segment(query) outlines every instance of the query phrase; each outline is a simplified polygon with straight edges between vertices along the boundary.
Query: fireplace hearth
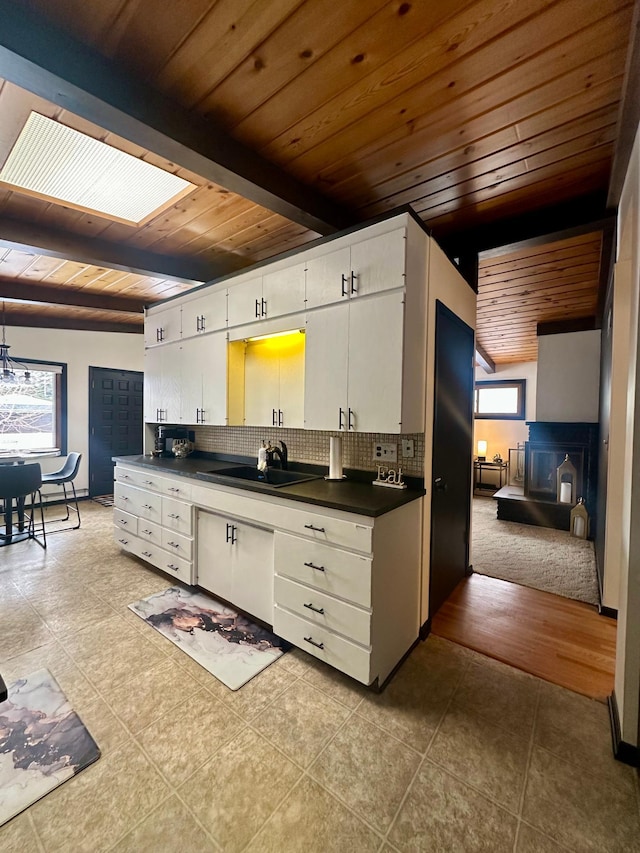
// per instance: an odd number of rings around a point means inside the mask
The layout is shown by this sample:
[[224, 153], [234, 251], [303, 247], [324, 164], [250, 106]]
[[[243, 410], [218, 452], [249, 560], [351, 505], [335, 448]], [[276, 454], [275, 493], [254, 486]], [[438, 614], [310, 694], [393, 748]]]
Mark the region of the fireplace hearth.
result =
[[[592, 532], [596, 530], [597, 484], [597, 457], [598, 423], [548, 422], [528, 422], [529, 439], [525, 444], [525, 471], [524, 490], [502, 489], [495, 496], [498, 503], [498, 518], [560, 529], [569, 530], [570, 512], [579, 497], [583, 498], [590, 517], [590, 528]], [[574, 500], [570, 503], [563, 503], [559, 500], [557, 475], [558, 469], [567, 457], [576, 470]]]

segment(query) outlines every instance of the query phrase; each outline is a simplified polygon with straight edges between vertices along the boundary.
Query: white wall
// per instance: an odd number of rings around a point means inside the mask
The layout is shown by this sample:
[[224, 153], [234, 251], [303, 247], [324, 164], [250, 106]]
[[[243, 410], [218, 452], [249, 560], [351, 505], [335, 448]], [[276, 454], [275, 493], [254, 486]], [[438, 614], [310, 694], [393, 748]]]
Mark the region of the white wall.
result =
[[[143, 371], [144, 344], [142, 335], [132, 334], [15, 327], [7, 327], [6, 336], [12, 357], [63, 362], [67, 363], [68, 419], [68, 450], [83, 453], [83, 458], [78, 476], [75, 482], [76, 488], [86, 490], [88, 486], [88, 415], [89, 393], [88, 379], [90, 366]], [[46, 459], [41, 462], [43, 471], [48, 472], [60, 467], [60, 459]]]
[[[640, 370], [640, 305], [640, 134], [637, 134], [619, 209], [613, 325], [612, 391], [610, 421], [610, 452], [622, 453], [623, 466], [622, 475], [608, 477], [605, 576], [611, 571], [618, 573], [619, 583], [615, 693], [620, 719], [622, 740], [635, 747], [639, 747], [640, 695], [640, 394], [636, 381]], [[612, 552], [612, 536], [616, 546]], [[624, 351], [617, 347], [619, 342]]]
[[599, 418], [600, 330], [540, 336], [538, 340], [538, 371], [536, 417], [540, 422], [598, 422]]
[[496, 453], [500, 454], [504, 461], [509, 461], [508, 452], [510, 448], [516, 448], [518, 444], [528, 440], [528, 428], [525, 421], [536, 421], [536, 395], [538, 366], [536, 362], [524, 362], [520, 363], [497, 364], [495, 373], [487, 373], [480, 367], [476, 367], [475, 374], [476, 381], [495, 381], [521, 379], [526, 379], [525, 420], [508, 420], [478, 419], [474, 421], [474, 456], [477, 452], [477, 440], [482, 439], [487, 441], [487, 459], [491, 460]]

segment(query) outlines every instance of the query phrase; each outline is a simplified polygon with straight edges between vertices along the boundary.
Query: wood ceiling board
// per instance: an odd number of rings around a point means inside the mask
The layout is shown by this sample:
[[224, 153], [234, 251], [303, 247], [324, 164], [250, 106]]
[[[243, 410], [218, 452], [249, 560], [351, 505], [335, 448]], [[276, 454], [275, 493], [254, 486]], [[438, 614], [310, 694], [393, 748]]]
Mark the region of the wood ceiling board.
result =
[[[483, 93], [494, 108], [561, 76], [570, 70], [611, 50], [608, 75], [621, 73], [620, 63], [628, 34], [628, 9], [574, 34], [574, 26], [537, 34], [533, 40], [529, 29], [505, 34], [506, 45], [497, 39], [468, 56], [458, 60], [453, 68], [447, 68], [426, 79], [416, 73], [416, 85], [409, 91], [402, 90], [393, 98], [386, 88], [378, 101], [370, 105], [372, 112], [364, 111], [365, 93], [355, 93], [353, 100], [364, 112], [361, 118], [347, 121], [342, 111], [332, 112], [324, 106], [263, 149], [264, 153], [300, 177], [309, 175], [342, 157], [351, 156], [356, 161], [360, 151], [386, 134], [397, 130], [400, 122], [409, 135], [424, 127], [431, 127], [434, 111], [447, 109], [460, 128], [461, 120], [480, 115], [490, 107], [482, 102]], [[586, 19], [599, 18], [602, 13], [590, 2]], [[318, 151], [315, 159], [307, 159], [306, 152], [315, 147]], [[573, 35], [554, 44], [558, 35], [568, 31]], [[559, 99], [545, 90], [552, 105]], [[318, 137], [321, 131], [326, 135], [326, 146]], [[547, 41], [550, 45], [541, 51], [539, 46]], [[620, 5], [614, 0], [607, 0], [611, 6]]]
[[31, 253], [24, 252], [8, 248], [0, 248], [0, 275], [7, 277], [19, 276], [33, 264], [35, 256]]
[[[453, 96], [449, 84], [458, 74], [451, 72], [451, 67], [460, 68], [466, 54], [472, 54], [478, 49], [484, 52], [476, 70], [476, 83], [497, 72], [496, 62], [514, 63], [531, 45], [521, 45], [509, 55], [499, 59], [482, 46], [526, 15], [522, 4], [487, 2], [475, 3], [452, 17], [447, 17], [448, 5], [429, 3], [414, 3], [408, 14], [399, 17], [392, 3], [383, 9], [351, 38], [341, 43], [290, 85], [283, 89], [233, 129], [234, 136], [256, 147], [276, 162], [287, 163], [306, 151], [347, 128], [366, 122], [368, 116], [403, 97], [407, 120], [413, 117], [412, 108], [422, 113], [427, 102], [431, 108], [435, 93], [444, 88], [441, 96], [448, 100]], [[420, 104], [411, 91], [415, 87], [425, 87], [425, 82], [439, 74], [447, 77], [442, 88], [437, 80]], [[533, 0], [527, 6], [549, 5], [549, 0]], [[396, 110], [393, 117], [396, 123], [400, 112]]]
[[599, 258], [590, 263], [582, 263], [582, 258], [577, 258], [563, 266], [557, 263], [545, 264], [546, 271], [538, 274], [531, 268], [519, 276], [506, 272], [482, 278], [482, 283], [479, 287], [485, 300], [495, 300], [511, 295], [526, 295], [573, 284], [583, 281], [592, 281], [596, 289], [599, 277], [600, 266]]
[[401, 123], [389, 133], [359, 151], [357, 159], [350, 155], [337, 163], [318, 170], [315, 180], [320, 186], [329, 187], [337, 198], [347, 197], [357, 206], [368, 199], [356, 190], [366, 174], [366, 184], [375, 187], [394, 179], [403, 180], [406, 173], [421, 171], [429, 163], [440, 158], [465, 156], [470, 162], [500, 150], [518, 141], [523, 142], [547, 130], [578, 119], [600, 109], [617, 108], [622, 79], [621, 73], [612, 76], [611, 59], [608, 54], [547, 83], [502, 103], [494, 83], [486, 84], [477, 91], [478, 99], [473, 102], [473, 116], [467, 104], [465, 125], [461, 128], [456, 102], [427, 113], [423, 120], [406, 125]]
[[307, 2], [286, 19], [268, 38], [257, 44], [251, 52], [213, 91], [198, 102], [198, 110], [223, 122], [225, 126], [232, 127], [255, 110], [286, 85], [304, 73], [339, 42], [352, 36], [356, 38], [360, 28], [386, 4], [389, 0], [368, 0], [367, 4], [358, 0], [344, 0], [337, 4], [332, 0], [315, 0], [312, 4]]
[[[501, 174], [523, 167], [527, 171], [536, 167], [534, 163], [543, 162], [546, 157], [562, 156], [564, 150], [569, 151], [569, 156], [607, 139], [615, 139], [617, 104], [593, 112], [572, 122], [566, 123], [533, 137], [507, 145], [505, 139], [498, 141], [491, 137], [485, 141], [488, 154], [477, 156], [478, 150], [471, 146], [461, 148], [436, 160], [424, 163], [417, 169], [368, 189], [369, 201], [361, 204], [363, 212], [376, 209], [382, 205], [400, 206], [423, 196], [452, 187], [464, 186], [465, 181], [499, 170]], [[518, 132], [513, 128], [513, 137]]]

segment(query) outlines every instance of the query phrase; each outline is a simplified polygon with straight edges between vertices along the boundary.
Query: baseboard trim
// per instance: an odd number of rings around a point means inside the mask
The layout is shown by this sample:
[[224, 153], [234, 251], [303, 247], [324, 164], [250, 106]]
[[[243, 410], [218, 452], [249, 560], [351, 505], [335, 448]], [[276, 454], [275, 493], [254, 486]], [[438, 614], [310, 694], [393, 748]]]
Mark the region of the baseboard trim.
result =
[[420, 628], [419, 632], [419, 636], [422, 641], [426, 640], [429, 635], [431, 631], [431, 627], [432, 621], [430, 616], [423, 624]]
[[619, 761], [634, 767], [640, 767], [640, 747], [624, 742], [621, 737], [619, 717], [617, 702], [614, 691], [608, 698], [608, 703], [614, 757]]
[[599, 615], [606, 616], [617, 620], [618, 616], [618, 610], [613, 608], [606, 607], [600, 603], [598, 606]]

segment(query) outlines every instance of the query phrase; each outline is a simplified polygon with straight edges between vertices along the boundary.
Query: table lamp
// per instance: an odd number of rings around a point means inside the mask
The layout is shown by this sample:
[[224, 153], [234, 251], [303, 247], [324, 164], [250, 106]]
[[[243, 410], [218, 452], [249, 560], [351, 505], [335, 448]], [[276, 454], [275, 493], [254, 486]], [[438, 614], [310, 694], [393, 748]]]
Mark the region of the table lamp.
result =
[[477, 461], [486, 461], [487, 445], [487, 441], [483, 440], [479, 440], [477, 444]]

